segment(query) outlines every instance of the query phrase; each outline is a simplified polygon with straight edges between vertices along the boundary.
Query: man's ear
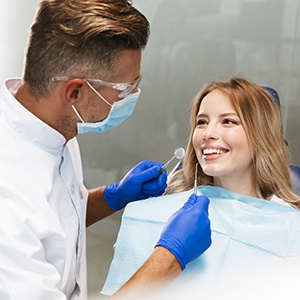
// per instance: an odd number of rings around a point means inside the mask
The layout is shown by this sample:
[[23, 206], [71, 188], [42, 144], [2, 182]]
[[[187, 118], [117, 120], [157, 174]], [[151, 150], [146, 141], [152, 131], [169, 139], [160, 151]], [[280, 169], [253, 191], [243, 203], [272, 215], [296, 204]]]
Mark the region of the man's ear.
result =
[[74, 78], [67, 81], [64, 86], [64, 97], [65, 101], [69, 103], [70, 105], [74, 105], [79, 99], [82, 95], [82, 88], [85, 84], [85, 81], [82, 79], [78, 78]]

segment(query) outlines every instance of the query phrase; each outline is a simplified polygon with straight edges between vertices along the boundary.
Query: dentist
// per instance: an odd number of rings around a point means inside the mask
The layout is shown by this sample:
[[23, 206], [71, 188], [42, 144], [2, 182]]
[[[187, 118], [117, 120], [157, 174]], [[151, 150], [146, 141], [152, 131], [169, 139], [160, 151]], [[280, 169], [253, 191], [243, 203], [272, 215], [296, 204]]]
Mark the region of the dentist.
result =
[[[144, 160], [135, 167], [119, 182], [87, 191], [83, 184], [81, 161], [76, 135], [89, 132], [103, 132], [121, 124], [133, 111], [139, 96], [141, 53], [147, 43], [149, 32], [149, 24], [145, 17], [126, 0], [42, 0], [32, 27], [26, 55], [23, 79], [7, 79], [0, 91], [0, 248], [0, 299], [86, 299], [86, 273], [85, 228], [123, 208], [130, 202], [161, 195], [166, 187], [166, 171], [153, 181], [163, 164]], [[183, 208], [170, 218], [149, 260], [115, 296], [130, 295], [174, 278], [185, 268], [186, 264], [198, 257], [210, 246], [210, 225], [207, 212], [209, 199], [192, 195]]]

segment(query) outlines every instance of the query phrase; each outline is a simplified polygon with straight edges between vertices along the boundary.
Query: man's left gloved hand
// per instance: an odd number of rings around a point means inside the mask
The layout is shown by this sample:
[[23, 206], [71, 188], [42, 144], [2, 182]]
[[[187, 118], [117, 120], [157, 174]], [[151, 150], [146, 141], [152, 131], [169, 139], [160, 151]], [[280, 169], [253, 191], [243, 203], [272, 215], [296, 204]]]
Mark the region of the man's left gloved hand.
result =
[[145, 199], [152, 196], [153, 197], [160, 196], [165, 190], [167, 186], [167, 174], [165, 170], [156, 178], [160, 171], [163, 165], [164, 164], [156, 162], [150, 161], [142, 161], [127, 173], [123, 179], [119, 182], [106, 186], [104, 190], [104, 197], [109, 207], [115, 210], [119, 210], [123, 208], [130, 202]]
[[177, 259], [184, 270], [188, 263], [194, 260], [210, 247], [212, 241], [211, 236], [210, 219], [209, 221], [208, 213], [209, 199], [205, 196], [201, 195], [199, 196], [192, 194], [182, 208], [173, 214], [169, 219], [163, 230], [159, 241], [156, 246], [161, 246], [169, 250]]

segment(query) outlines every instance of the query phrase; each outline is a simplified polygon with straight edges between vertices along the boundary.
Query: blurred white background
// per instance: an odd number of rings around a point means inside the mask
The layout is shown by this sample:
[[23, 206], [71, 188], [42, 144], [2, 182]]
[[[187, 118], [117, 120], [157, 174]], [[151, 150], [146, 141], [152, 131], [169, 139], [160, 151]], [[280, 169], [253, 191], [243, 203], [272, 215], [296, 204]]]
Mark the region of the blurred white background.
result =
[[[245, 76], [259, 84], [275, 88], [280, 95], [284, 122], [284, 132], [292, 154], [292, 161], [300, 165], [300, 138], [299, 134], [300, 118], [300, 0], [154, 0], [133, 0], [134, 5], [147, 16], [151, 24], [151, 37], [143, 56], [142, 70], [143, 78], [141, 85], [142, 93], [134, 114], [121, 126], [101, 135], [91, 134], [79, 137], [83, 159], [85, 182], [88, 188], [120, 180], [126, 172], [141, 160], [147, 159], [165, 162], [172, 156], [174, 148], [186, 145], [189, 132], [189, 110], [193, 97], [206, 82], [225, 79], [234, 76]], [[20, 77], [22, 73], [23, 58], [29, 30], [38, 0], [1, 0], [0, 17], [1, 42], [0, 51], [0, 79], [2, 83], [6, 77]], [[121, 212], [88, 228], [88, 274], [90, 299], [100, 299], [99, 292], [104, 282], [113, 253], [112, 247], [118, 231]]]

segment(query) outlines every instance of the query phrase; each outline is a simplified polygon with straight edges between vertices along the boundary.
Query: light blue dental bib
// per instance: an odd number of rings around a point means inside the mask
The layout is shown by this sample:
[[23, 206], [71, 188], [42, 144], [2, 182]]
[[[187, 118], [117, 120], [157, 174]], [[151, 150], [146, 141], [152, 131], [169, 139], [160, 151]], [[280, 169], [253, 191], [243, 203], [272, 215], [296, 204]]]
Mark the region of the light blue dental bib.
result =
[[[200, 257], [191, 263], [187, 267], [169, 288], [166, 294], [174, 292], [180, 286], [180, 291], [192, 291], [197, 295], [209, 295], [219, 284], [224, 283], [224, 279], [229, 280], [233, 278], [233, 288], [237, 279], [253, 274], [253, 279], [263, 272], [271, 271], [275, 269], [281, 271], [283, 281], [285, 272], [289, 272], [289, 268], [300, 262], [300, 212], [288, 206], [255, 198], [235, 194], [221, 188], [208, 186], [200, 186], [197, 194], [202, 194], [210, 198], [209, 215], [211, 221], [212, 235], [212, 246]], [[122, 222], [115, 247], [115, 252], [106, 282], [102, 291], [103, 294], [111, 295], [123, 285], [137, 270], [151, 254], [160, 236], [162, 230], [170, 215], [180, 208], [187, 200], [192, 190], [182, 193], [154, 198], [129, 204], [124, 211]], [[170, 295], [163, 299], [171, 299]], [[297, 276], [300, 278], [300, 268]], [[266, 280], [265, 275], [262, 282]]]

